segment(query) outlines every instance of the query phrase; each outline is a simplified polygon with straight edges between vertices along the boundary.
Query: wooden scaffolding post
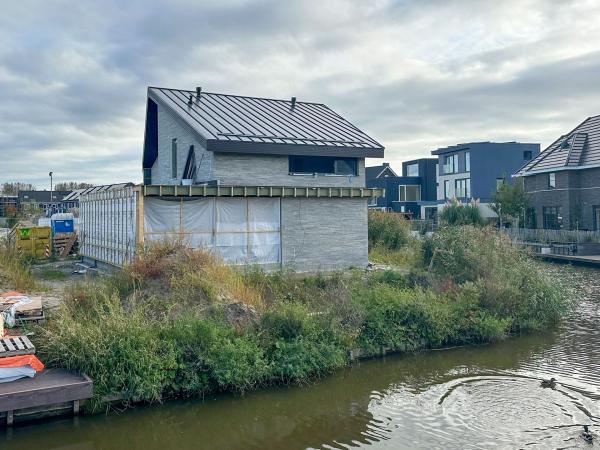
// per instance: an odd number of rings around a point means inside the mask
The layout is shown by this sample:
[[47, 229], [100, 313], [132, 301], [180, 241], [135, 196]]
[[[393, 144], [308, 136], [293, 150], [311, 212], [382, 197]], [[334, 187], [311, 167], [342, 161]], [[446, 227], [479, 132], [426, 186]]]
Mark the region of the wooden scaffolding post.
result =
[[136, 245], [143, 245], [144, 241], [144, 186], [135, 186], [134, 190], [136, 197], [136, 226]]

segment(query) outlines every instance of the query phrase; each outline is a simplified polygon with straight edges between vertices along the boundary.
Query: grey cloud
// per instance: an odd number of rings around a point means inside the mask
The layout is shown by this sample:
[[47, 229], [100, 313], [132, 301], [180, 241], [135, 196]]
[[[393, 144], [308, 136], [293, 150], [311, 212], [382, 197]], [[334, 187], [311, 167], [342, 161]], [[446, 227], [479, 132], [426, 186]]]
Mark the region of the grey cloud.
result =
[[593, 27], [600, 17], [598, 6], [582, 2], [510, 1], [492, 4], [475, 0], [440, 1], [357, 1], [345, 0], [277, 1], [273, 0], [200, 2], [177, 0], [168, 2], [150, 1], [118, 2], [57, 2], [27, 1], [4, 4], [0, 24], [0, 179], [45, 182], [48, 170], [54, 170], [63, 180], [74, 179], [102, 183], [139, 180], [146, 85], [190, 88], [201, 84], [206, 90], [274, 97], [296, 97], [326, 103], [387, 146], [387, 159], [397, 163], [405, 157], [425, 156], [435, 147], [472, 139], [541, 141], [545, 145], [590, 114], [599, 114], [596, 76], [600, 67], [600, 31]]

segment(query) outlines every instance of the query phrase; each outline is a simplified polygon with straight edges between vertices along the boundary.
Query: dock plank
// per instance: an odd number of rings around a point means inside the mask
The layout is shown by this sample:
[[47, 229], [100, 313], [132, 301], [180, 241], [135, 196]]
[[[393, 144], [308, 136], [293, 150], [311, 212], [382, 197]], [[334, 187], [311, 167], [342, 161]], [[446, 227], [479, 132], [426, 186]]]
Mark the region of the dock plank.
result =
[[34, 377], [19, 380], [9, 383], [0, 383], [0, 412], [31, 408], [87, 399], [92, 397], [92, 382], [87, 376], [78, 374], [62, 369], [45, 369]]

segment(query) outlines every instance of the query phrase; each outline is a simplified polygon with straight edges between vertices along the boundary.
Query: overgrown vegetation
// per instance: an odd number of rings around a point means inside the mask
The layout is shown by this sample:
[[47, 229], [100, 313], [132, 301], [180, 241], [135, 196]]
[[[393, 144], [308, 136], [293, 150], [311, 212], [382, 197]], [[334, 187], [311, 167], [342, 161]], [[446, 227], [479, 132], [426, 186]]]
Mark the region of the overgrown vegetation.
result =
[[372, 248], [400, 252], [412, 247], [405, 275], [394, 271], [352, 272], [304, 276], [289, 272], [266, 274], [255, 268], [242, 273], [226, 266], [209, 253], [190, 250], [174, 242], [155, 243], [142, 250], [130, 266], [118, 274], [73, 285], [59, 313], [38, 334], [36, 341], [41, 357], [47, 364], [83, 371], [95, 381], [94, 410], [103, 406], [102, 398], [119, 396], [125, 400], [159, 401], [169, 397], [199, 396], [216, 391], [244, 391], [276, 383], [302, 383], [349, 363], [349, 350], [360, 348], [367, 355], [377, 355], [384, 349], [407, 351], [497, 340], [513, 333], [544, 328], [558, 320], [565, 306], [561, 291], [524, 252], [512, 246], [492, 229], [477, 227], [444, 227], [415, 245], [402, 221], [372, 213], [369, 240]]
[[32, 277], [30, 270], [31, 261], [18, 254], [14, 246], [11, 246], [6, 239], [0, 239], [0, 281], [15, 290], [24, 291], [31, 291], [41, 287], [34, 277]]
[[457, 199], [451, 199], [438, 214], [439, 221], [444, 224], [453, 226], [460, 225], [471, 225], [482, 226], [486, 223], [480, 211], [477, 203], [473, 201], [467, 204], [460, 203]]
[[369, 211], [368, 219], [369, 221], [368, 233], [369, 251], [369, 257], [371, 261], [384, 264], [396, 266], [405, 266], [409, 265], [415, 255], [417, 242], [411, 238], [410, 231], [410, 223], [400, 215], [396, 214], [377, 211]]

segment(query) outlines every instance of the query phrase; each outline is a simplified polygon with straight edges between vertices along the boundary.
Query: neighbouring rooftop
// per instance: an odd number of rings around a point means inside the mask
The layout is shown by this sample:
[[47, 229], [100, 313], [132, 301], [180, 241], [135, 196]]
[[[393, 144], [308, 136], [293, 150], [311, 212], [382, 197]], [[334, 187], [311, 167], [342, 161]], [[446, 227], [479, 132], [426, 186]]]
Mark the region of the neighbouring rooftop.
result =
[[560, 137], [537, 156], [522, 167], [515, 175], [526, 176], [541, 172], [575, 169], [600, 166], [600, 115], [588, 118], [570, 132]]

